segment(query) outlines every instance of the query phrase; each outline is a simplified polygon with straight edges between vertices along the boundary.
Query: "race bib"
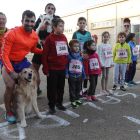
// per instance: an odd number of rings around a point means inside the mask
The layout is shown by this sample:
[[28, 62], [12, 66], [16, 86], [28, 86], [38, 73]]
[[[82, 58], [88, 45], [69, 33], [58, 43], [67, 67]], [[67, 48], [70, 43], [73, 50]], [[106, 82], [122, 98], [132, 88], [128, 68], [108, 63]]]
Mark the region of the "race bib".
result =
[[85, 42], [80, 42], [81, 52], [85, 53], [84, 52], [84, 47], [83, 49], [84, 43]]
[[105, 57], [108, 58], [112, 58], [113, 56], [112, 48], [108, 47], [109, 48], [104, 48]]
[[56, 41], [56, 46], [57, 56], [65, 55], [69, 54], [68, 53], [67, 43], [64, 41]]
[[78, 73], [82, 73], [82, 62], [77, 60], [70, 60], [69, 67], [69, 72]]
[[135, 56], [139, 55], [138, 47], [134, 47], [136, 48], [132, 48], [133, 55]]
[[98, 70], [99, 68], [99, 63], [97, 58], [92, 58], [94, 59], [89, 59], [90, 69], [93, 70]]
[[127, 49], [117, 49], [117, 58], [122, 59], [123, 59], [128, 57]]

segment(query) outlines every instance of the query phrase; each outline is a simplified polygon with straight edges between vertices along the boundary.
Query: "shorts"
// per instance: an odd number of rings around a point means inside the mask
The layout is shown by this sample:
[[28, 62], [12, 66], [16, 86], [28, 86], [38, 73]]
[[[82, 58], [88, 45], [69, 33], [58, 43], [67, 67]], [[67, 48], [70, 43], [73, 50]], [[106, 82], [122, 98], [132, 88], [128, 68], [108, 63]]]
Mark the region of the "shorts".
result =
[[21, 62], [17, 63], [13, 62], [15, 61], [10, 61], [13, 67], [15, 72], [18, 73], [20, 73], [24, 68], [28, 68], [32, 65], [31, 64], [27, 59], [26, 56]]
[[[40, 64], [41, 66], [42, 62], [42, 55], [36, 54], [35, 53], [32, 59], [32, 62], [38, 64]], [[40, 49], [41, 49], [41, 45], [39, 44], [38, 43], [36, 47]]]

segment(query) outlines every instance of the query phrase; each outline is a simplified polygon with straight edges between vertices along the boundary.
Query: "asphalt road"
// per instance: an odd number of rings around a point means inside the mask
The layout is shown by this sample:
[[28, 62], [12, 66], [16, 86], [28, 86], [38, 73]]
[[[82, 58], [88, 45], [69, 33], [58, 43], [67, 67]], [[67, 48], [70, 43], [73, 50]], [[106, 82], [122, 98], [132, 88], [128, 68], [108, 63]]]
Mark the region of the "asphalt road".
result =
[[[98, 84], [97, 88], [96, 93], [100, 101], [88, 102], [84, 98], [83, 100], [84, 106], [79, 106], [78, 109], [72, 109], [70, 105], [69, 99], [68, 84], [66, 79], [64, 101], [64, 105], [68, 108], [67, 111], [57, 111], [57, 115], [49, 115], [48, 111], [46, 87], [46, 78], [43, 74], [40, 69], [41, 79], [41, 86], [40, 86], [44, 93], [37, 99], [38, 103], [39, 109], [42, 113], [48, 116], [44, 119], [38, 119], [34, 114], [27, 116], [27, 128], [20, 128], [20, 121], [16, 124], [11, 124], [7, 123], [4, 117], [5, 111], [0, 108], [0, 140], [24, 140], [22, 139], [29, 140], [140, 140], [140, 113], [139, 109], [140, 105], [140, 71], [138, 69], [134, 80], [138, 82], [138, 85], [130, 87], [127, 87], [127, 91], [124, 92], [119, 90], [120, 89], [116, 90], [112, 96], [104, 96], [100, 94], [101, 85], [100, 84], [100, 77], [98, 80]], [[3, 95], [5, 88], [2, 77], [0, 74], [0, 104], [3, 104]], [[113, 73], [111, 68], [109, 79], [109, 89], [111, 89], [113, 84]]]

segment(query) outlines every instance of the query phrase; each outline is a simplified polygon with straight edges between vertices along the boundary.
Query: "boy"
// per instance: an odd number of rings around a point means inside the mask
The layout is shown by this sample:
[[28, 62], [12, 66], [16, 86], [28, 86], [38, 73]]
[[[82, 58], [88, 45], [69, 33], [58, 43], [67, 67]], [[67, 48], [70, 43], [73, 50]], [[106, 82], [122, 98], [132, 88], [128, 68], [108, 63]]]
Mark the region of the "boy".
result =
[[[75, 32], [74, 33], [72, 39], [78, 39], [79, 41], [79, 49], [83, 54], [84, 52], [83, 46], [85, 41], [92, 40], [90, 32], [86, 31], [85, 28], [87, 24], [86, 22], [87, 22], [85, 18], [84, 17], [80, 17], [79, 16], [77, 25], [79, 26], [79, 30], [78, 30]], [[86, 95], [87, 93], [87, 79], [84, 80], [83, 89], [83, 94], [82, 92], [82, 87], [81, 89], [80, 96], [82, 99], [83, 95]]]
[[67, 78], [69, 83], [69, 87], [70, 97], [71, 105], [73, 108], [77, 108], [77, 105], [81, 105], [80, 106], [84, 105], [79, 99], [79, 93], [81, 89], [82, 76], [83, 78], [87, 78], [86, 77], [83, 66], [82, 62], [82, 58], [81, 58], [79, 50], [79, 41], [76, 39], [74, 39], [69, 42], [70, 49], [69, 53], [70, 54], [66, 56], [68, 57], [68, 62], [66, 66], [66, 78]]
[[[54, 30], [54, 33], [52, 33], [46, 38], [45, 43], [43, 47], [42, 63], [43, 67], [42, 69], [44, 74], [47, 75], [47, 96], [49, 101], [48, 106], [49, 104], [49, 111], [52, 115], [56, 114], [55, 105], [55, 103], [58, 108], [59, 109], [64, 111], [67, 109], [62, 105], [63, 99], [64, 90], [65, 80], [65, 71], [66, 65], [68, 61], [66, 54], [68, 54], [67, 41], [67, 40], [64, 34], [63, 35], [64, 27], [64, 22], [62, 19], [58, 18], [54, 18], [52, 21], [52, 26]], [[56, 90], [58, 95], [57, 102], [55, 98], [56, 92]]]
[[113, 54], [114, 58], [113, 56], [114, 66], [114, 74], [113, 79], [114, 83], [113, 81], [114, 84], [112, 90], [116, 90], [118, 81], [119, 71], [120, 73], [120, 88], [122, 91], [126, 91], [126, 89], [124, 87], [125, 74], [126, 72], [127, 66], [129, 66], [131, 59], [131, 53], [130, 46], [125, 42], [126, 38], [126, 36], [125, 32], [120, 32], [119, 34], [118, 32], [118, 37], [119, 43], [116, 44], [113, 50]]

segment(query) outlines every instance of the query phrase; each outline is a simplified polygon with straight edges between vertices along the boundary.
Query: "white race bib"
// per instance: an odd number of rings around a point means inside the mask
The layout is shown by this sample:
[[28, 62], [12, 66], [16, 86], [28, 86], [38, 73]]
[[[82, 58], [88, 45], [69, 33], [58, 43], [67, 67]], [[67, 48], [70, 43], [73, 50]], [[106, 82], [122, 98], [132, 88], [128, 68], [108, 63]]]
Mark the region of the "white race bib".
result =
[[117, 49], [117, 58], [122, 59], [123, 59], [128, 57], [127, 49]]
[[93, 70], [98, 70], [99, 68], [99, 63], [97, 58], [91, 58], [93, 59], [89, 59], [90, 69]]
[[104, 48], [105, 57], [108, 58], [112, 58], [113, 56], [112, 48], [110, 47], [106, 48]]
[[77, 60], [70, 60], [69, 67], [69, 72], [78, 73], [82, 73], [82, 62]]
[[64, 41], [56, 41], [56, 46], [57, 56], [65, 55], [69, 54], [68, 53], [67, 43]]
[[84, 43], [85, 42], [80, 42], [81, 52], [85, 53], [84, 52], [84, 47], [83, 49]]
[[134, 47], [136, 48], [132, 48], [133, 55], [135, 56], [139, 55], [138, 47]]

